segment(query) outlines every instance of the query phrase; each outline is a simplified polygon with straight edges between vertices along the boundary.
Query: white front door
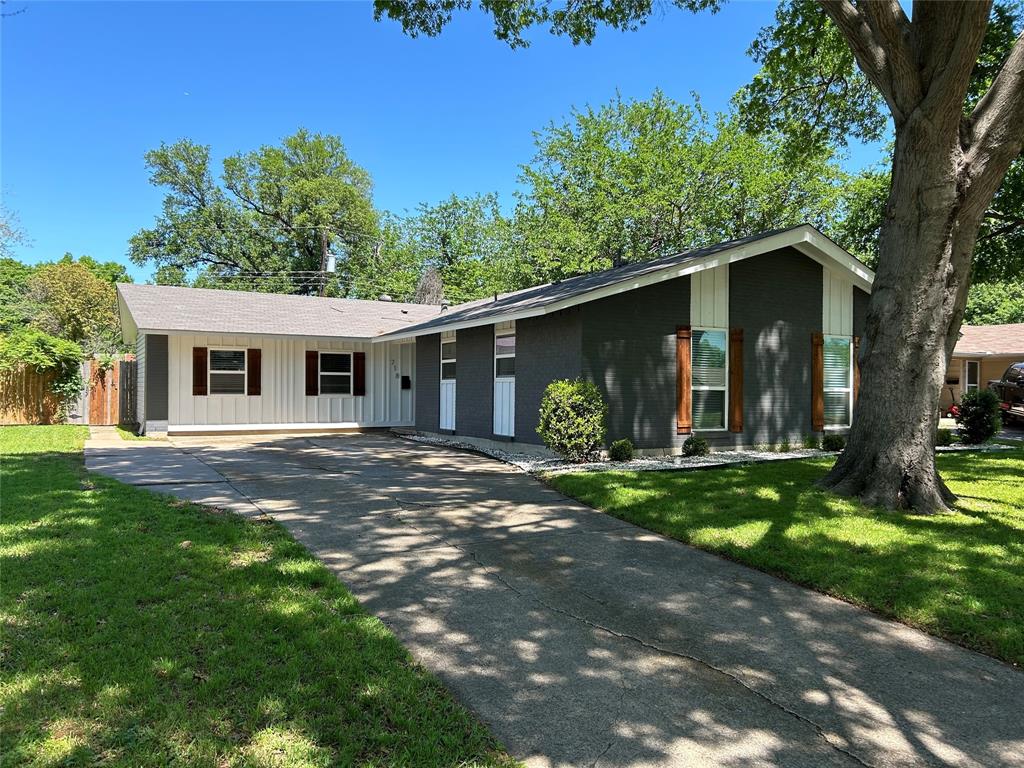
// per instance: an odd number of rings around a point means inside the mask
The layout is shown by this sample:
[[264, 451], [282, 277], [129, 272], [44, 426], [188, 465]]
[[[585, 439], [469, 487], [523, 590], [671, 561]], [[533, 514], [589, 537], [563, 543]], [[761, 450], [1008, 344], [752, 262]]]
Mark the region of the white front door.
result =
[[503, 324], [495, 328], [493, 431], [495, 435], [510, 437], [514, 436], [515, 407], [515, 362], [516, 340], [514, 324]]
[[450, 332], [442, 336], [440, 356], [440, 383], [439, 430], [455, 431], [456, 387], [456, 344], [454, 332]]

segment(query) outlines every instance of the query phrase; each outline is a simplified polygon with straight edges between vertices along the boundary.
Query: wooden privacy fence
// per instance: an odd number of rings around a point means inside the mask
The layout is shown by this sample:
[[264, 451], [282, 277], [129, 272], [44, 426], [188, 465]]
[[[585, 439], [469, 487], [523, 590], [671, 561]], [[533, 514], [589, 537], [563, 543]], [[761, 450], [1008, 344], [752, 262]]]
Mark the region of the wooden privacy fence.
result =
[[[69, 410], [66, 420], [70, 423], [99, 425], [136, 424], [136, 360], [130, 358], [114, 361], [112, 366], [104, 368], [96, 358], [82, 362], [81, 374], [85, 387]], [[29, 366], [0, 374], [0, 424], [51, 424], [58, 419], [59, 404], [49, 388], [55, 377], [52, 371], [38, 372]]]

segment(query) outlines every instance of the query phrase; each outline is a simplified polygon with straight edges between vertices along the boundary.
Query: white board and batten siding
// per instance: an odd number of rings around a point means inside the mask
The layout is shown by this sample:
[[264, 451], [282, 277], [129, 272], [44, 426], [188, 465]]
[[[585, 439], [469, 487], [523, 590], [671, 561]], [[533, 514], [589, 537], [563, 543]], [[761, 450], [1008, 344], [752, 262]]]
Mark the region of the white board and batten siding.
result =
[[[456, 411], [456, 379], [442, 379], [440, 380], [439, 395], [439, 429], [447, 431], [454, 431], [456, 427], [455, 415]], [[456, 341], [456, 331], [444, 331], [441, 335], [442, 350], [445, 343]], [[458, 351], [456, 348], [456, 372], [458, 363], [457, 362]], [[442, 363], [439, 361], [439, 369]]]
[[[280, 337], [212, 334], [171, 334], [169, 338], [169, 428], [182, 430], [193, 427], [302, 427], [310, 425], [329, 427], [383, 427], [412, 426], [414, 422], [414, 388], [401, 389], [401, 376], [414, 377], [415, 345], [392, 342], [377, 343]], [[261, 392], [259, 396], [237, 395], [216, 395], [196, 396], [192, 395], [193, 347], [236, 349], [260, 348], [261, 352]], [[305, 391], [305, 354], [308, 349], [326, 352], [364, 352], [366, 356], [365, 396], [333, 395], [306, 396]]]
[[842, 275], [834, 272], [827, 268], [823, 268], [823, 309], [822, 328], [825, 335], [844, 336], [853, 337], [853, 282]]
[[[495, 375], [494, 379], [493, 418], [493, 431], [495, 435], [506, 437], [514, 437], [515, 409], [515, 376], [499, 377]], [[494, 329], [495, 337], [515, 334], [515, 320], [495, 324]]]
[[690, 325], [697, 328], [714, 328], [725, 329], [729, 327], [729, 265], [725, 264], [696, 272], [691, 275], [690, 296]]

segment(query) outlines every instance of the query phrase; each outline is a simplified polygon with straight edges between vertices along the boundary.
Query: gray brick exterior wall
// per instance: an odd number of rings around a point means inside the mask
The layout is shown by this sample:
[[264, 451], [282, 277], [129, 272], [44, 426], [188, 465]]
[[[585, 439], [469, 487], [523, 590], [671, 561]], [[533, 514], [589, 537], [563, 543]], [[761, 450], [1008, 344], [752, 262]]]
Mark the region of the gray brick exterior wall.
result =
[[515, 432], [515, 441], [538, 444], [543, 443], [536, 431], [540, 404], [545, 389], [550, 382], [557, 379], [578, 378], [581, 374], [581, 307], [575, 307], [556, 313], [517, 321]]
[[[144, 379], [145, 391], [145, 417], [147, 421], [166, 421], [168, 417], [168, 388], [169, 384], [168, 363], [168, 335], [146, 334], [145, 339], [146, 346], [145, 359], [146, 370]], [[187, 383], [191, 388], [191, 380]]]
[[432, 334], [416, 338], [415, 401], [415, 422], [417, 430], [435, 432], [439, 430], [440, 334]]
[[456, 335], [457, 349], [456, 382], [456, 433], [478, 437], [493, 438], [493, 358], [494, 326], [488, 325], [458, 330]]
[[676, 364], [676, 327], [689, 323], [690, 299], [690, 278], [682, 277], [581, 305], [582, 327], [582, 372], [602, 389], [609, 406], [608, 442], [628, 436], [638, 448], [665, 448], [675, 444]]

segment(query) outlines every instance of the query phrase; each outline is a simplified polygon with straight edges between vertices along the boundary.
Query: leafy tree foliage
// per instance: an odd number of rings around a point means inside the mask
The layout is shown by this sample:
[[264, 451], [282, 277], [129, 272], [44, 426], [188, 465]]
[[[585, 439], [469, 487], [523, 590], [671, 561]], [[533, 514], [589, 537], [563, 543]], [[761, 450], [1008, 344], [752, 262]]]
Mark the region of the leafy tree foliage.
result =
[[971, 286], [964, 318], [965, 323], [973, 325], [1024, 323], [1024, 283], [1019, 280], [1011, 282], [977, 283]]
[[524, 188], [517, 211], [516, 231], [532, 277], [548, 280], [656, 257], [681, 250], [808, 221], [828, 231], [835, 220], [844, 175], [825, 149], [803, 159], [785, 158], [772, 137], [756, 137], [742, 129], [730, 115], [707, 116], [700, 104], [679, 104], [657, 90], [648, 101], [616, 99], [604, 106], [574, 111], [566, 124], [553, 124], [538, 134], [534, 160], [521, 171]]
[[35, 328], [22, 327], [0, 334], [0, 370], [7, 371], [23, 366], [28, 366], [40, 372], [55, 371], [55, 378], [50, 388], [59, 401], [59, 415], [63, 418], [71, 404], [84, 387], [79, 365], [83, 355], [81, 347], [75, 342], [53, 336]]
[[14, 248], [19, 245], [23, 245], [28, 242], [28, 238], [15, 212], [0, 203], [0, 258], [13, 258]]
[[162, 280], [180, 281], [194, 275], [196, 285], [282, 292], [311, 292], [320, 288], [316, 279], [297, 278], [294, 273], [323, 270], [323, 254], [329, 250], [342, 256], [328, 293], [347, 294], [352, 279], [349, 264], [370, 254], [378, 237], [378, 218], [371, 199], [372, 185], [368, 173], [350, 159], [339, 138], [300, 130], [280, 143], [226, 158], [218, 182], [211, 169], [210, 148], [185, 139], [146, 153], [151, 182], [167, 190], [162, 213], [152, 228], [139, 231], [130, 241], [130, 255], [135, 264], [153, 264]]
[[83, 344], [89, 353], [105, 353], [120, 349], [120, 329], [116, 306], [116, 292], [113, 283], [98, 276], [84, 264], [67, 258], [55, 263], [44, 265], [37, 269], [29, 280], [28, 295], [38, 308], [31, 320], [32, 325], [53, 336]]
[[35, 268], [10, 257], [2, 257], [0, 261], [0, 333], [6, 333], [18, 327], [25, 326], [36, 312], [36, 307], [29, 298], [29, 283]]

